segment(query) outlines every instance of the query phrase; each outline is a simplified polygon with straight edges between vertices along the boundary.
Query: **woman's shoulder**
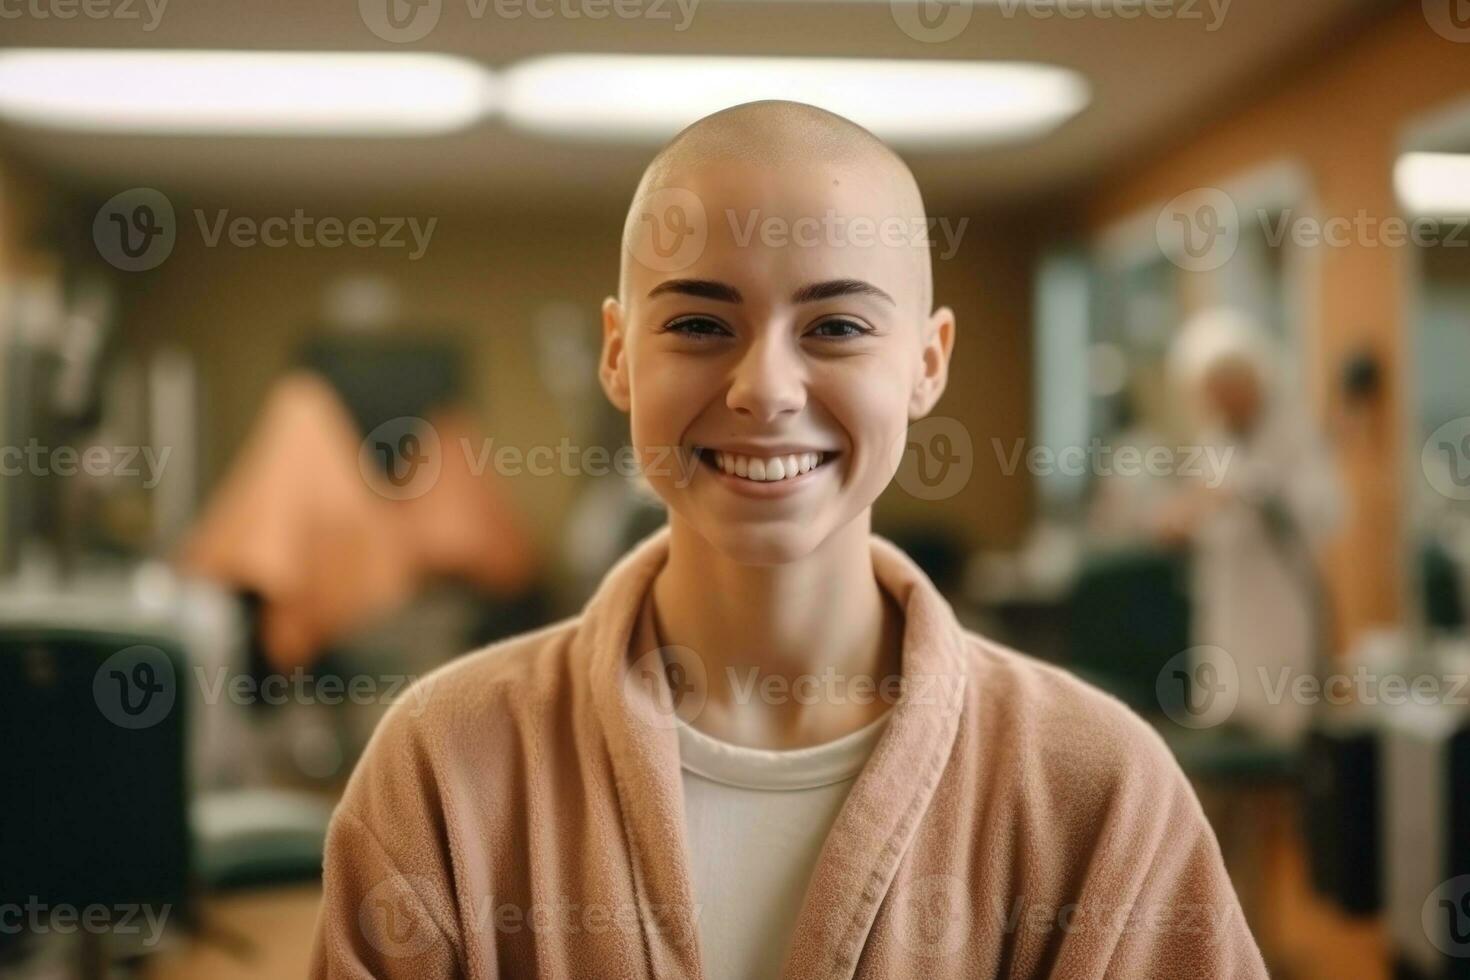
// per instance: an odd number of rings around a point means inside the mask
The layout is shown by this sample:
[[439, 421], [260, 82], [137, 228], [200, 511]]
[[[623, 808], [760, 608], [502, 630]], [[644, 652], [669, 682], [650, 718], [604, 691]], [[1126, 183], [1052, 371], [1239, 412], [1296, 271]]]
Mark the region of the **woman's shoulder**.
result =
[[1003, 739], [1021, 758], [1042, 763], [1044, 772], [1055, 773], [1060, 781], [1106, 790], [1168, 778], [1182, 777], [1177, 762], [1157, 728], [1120, 699], [1062, 667], [967, 631], [966, 653], [972, 682], [967, 687], [971, 717], [981, 739]]
[[555, 712], [564, 701], [571, 675], [570, 662], [580, 617], [570, 617], [532, 631], [499, 640], [447, 662], [409, 683], [381, 720], [373, 736], [373, 742], [414, 743], [440, 750], [470, 741], [483, 746], [486, 737], [510, 724], [535, 723], [539, 717]]

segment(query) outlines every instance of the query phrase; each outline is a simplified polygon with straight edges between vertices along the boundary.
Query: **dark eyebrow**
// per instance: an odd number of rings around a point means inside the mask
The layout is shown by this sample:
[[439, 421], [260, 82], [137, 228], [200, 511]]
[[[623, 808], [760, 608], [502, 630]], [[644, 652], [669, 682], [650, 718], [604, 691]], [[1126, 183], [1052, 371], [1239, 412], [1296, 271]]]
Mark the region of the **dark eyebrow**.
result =
[[[837, 279], [808, 284], [798, 289], [791, 298], [791, 302], [798, 305], [848, 295], [866, 295], [876, 297], [896, 306], [895, 302], [889, 294], [871, 283], [855, 279]], [[743, 303], [742, 294], [735, 287], [716, 281], [692, 279], [675, 279], [663, 281], [647, 294], [650, 299], [666, 293], [686, 295], [732, 303]]]
[[866, 295], [884, 300], [891, 305], [897, 305], [892, 297], [880, 288], [863, 280], [851, 279], [839, 279], [809, 284], [798, 289], [792, 297], [793, 304], [803, 304], [848, 295]]
[[648, 299], [667, 293], [685, 295], [739, 304], [743, 299], [739, 291], [732, 286], [711, 280], [686, 279], [675, 279], [662, 282], [649, 292]]

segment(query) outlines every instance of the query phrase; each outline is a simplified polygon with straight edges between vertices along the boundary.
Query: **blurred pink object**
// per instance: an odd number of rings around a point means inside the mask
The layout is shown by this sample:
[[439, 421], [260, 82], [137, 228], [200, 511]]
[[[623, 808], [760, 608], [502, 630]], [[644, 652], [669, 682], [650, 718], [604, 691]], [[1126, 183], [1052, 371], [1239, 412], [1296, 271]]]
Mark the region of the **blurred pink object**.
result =
[[457, 578], [496, 594], [515, 594], [530, 584], [536, 571], [536, 556], [521, 521], [489, 476], [473, 472], [465, 448], [480, 444], [470, 419], [461, 411], [446, 411], [426, 420], [438, 438], [421, 440], [439, 459], [438, 474], [425, 489], [414, 483], [408, 496], [367, 465], [362, 436], [333, 388], [316, 374], [297, 371], [279, 380], [269, 393], [258, 422], [181, 550], [180, 563], [186, 570], [262, 596], [262, 639], [274, 667], [283, 670], [307, 666], [335, 639], [406, 602], [434, 577]]

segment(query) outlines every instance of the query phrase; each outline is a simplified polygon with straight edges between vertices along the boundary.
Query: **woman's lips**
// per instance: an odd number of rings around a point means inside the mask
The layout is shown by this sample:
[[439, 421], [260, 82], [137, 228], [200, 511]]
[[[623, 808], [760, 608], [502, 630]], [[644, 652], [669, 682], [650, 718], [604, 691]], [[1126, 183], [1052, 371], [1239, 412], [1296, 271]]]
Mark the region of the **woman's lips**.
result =
[[696, 452], [701, 463], [727, 485], [748, 495], [764, 497], [779, 495], [806, 485], [826, 469], [839, 454], [834, 452], [812, 450], [763, 456], [729, 452], [698, 446]]

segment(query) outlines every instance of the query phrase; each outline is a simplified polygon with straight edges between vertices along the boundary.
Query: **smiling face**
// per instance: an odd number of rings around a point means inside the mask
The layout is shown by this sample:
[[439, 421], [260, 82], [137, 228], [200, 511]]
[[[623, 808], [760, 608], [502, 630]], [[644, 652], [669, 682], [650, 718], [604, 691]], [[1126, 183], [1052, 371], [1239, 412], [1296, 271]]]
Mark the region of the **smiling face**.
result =
[[605, 301], [602, 379], [611, 400], [630, 414], [632, 437], [650, 484], [682, 522], [723, 553], [743, 563], [770, 564], [800, 559], [867, 512], [899, 467], [909, 421], [927, 413], [943, 390], [954, 326], [949, 309], [929, 314], [928, 253], [922, 208], [885, 166], [860, 160], [840, 166], [718, 159], [679, 169], [675, 178], [640, 189], [625, 242], [622, 298]]

